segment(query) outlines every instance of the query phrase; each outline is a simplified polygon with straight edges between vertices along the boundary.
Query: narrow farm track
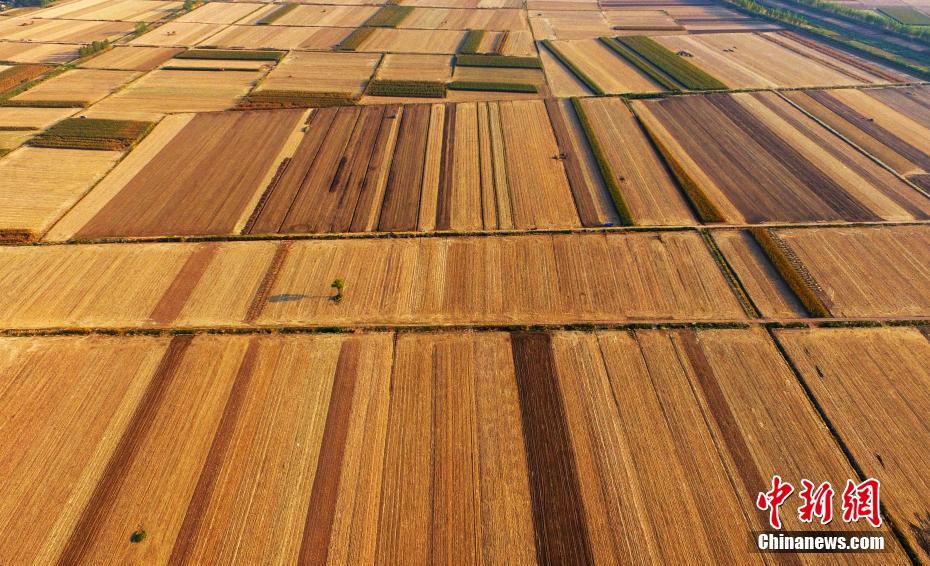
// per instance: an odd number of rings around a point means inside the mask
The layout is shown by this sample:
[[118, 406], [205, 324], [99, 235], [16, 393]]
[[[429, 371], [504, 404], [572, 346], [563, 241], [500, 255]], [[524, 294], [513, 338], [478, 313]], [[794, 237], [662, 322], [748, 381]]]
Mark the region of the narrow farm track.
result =
[[[419, 0], [328, 4], [150, 0], [56, 0], [48, 6], [4, 9], [0, 15], [0, 554], [0, 564], [922, 564], [930, 561], [930, 427], [930, 119], [930, 72], [870, 45], [852, 49], [734, 4], [703, 0]], [[879, 554], [756, 551], [759, 532], [840, 535], [884, 545]], [[850, 520], [848, 484], [880, 480], [879, 525]], [[833, 521], [799, 516], [806, 481], [833, 486]], [[795, 489], [780, 508], [781, 530], [761, 505], [776, 476]], [[855, 7], [879, 19], [884, 12], [859, 0]]]

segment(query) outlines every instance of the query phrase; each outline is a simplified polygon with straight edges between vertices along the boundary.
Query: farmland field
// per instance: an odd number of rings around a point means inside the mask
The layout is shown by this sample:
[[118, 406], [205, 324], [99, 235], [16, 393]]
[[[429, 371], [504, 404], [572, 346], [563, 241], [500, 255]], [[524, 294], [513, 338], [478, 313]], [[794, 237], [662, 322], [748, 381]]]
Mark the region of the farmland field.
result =
[[930, 213], [930, 200], [818, 125], [774, 93], [755, 93], [678, 97], [654, 101], [636, 101], [633, 106], [657, 143], [681, 172], [692, 198], [705, 219], [755, 223], [769, 221], [845, 221], [926, 219]]
[[[613, 564], [930, 564], [930, 427], [930, 29], [903, 24], [930, 10], [927, 0], [0, 0], [0, 564], [576, 565]], [[839, 537], [871, 547], [830, 553], [755, 548], [762, 543], [837, 546]]]
[[[257, 263], [253, 258], [267, 242], [234, 242], [211, 244], [80, 245], [0, 248], [0, 316], [13, 328], [89, 326], [140, 327], [159, 325], [150, 314], [168, 293], [180, 292], [185, 318], [204, 321], [201, 309], [217, 310], [216, 295], [225, 296], [221, 305], [230, 305], [207, 324], [222, 327], [252, 323], [264, 326], [299, 325], [514, 323], [530, 320], [551, 323], [615, 320], [743, 320], [745, 315], [699, 235], [692, 233], [640, 233], [619, 235], [577, 235], [452, 238], [311, 241], [276, 244], [275, 257]], [[342, 276], [351, 290], [340, 303], [331, 300], [330, 281]], [[220, 283], [201, 294], [191, 288], [202, 278]], [[195, 267], [196, 278], [182, 285], [173, 281]], [[194, 257], [204, 245], [220, 248], [200, 260]], [[533, 261], [536, 269], [523, 273], [516, 268], [524, 261]], [[238, 258], [224, 267], [216, 258], [229, 253]], [[217, 278], [214, 269], [241, 273], [237, 277]], [[33, 273], [61, 274], [37, 280]], [[33, 258], [28, 267], [21, 262], [24, 257]], [[96, 274], [71, 278], [69, 273]], [[193, 303], [201, 295], [206, 301]]]
[[885, 328], [881, 329], [827, 329], [778, 331], [777, 336], [845, 445], [868, 477], [881, 477], [885, 504], [891, 517], [903, 527], [904, 535], [922, 559], [930, 558], [930, 551], [921, 543], [926, 531], [925, 514], [927, 505], [926, 470], [930, 464], [922, 448], [930, 439], [930, 434], [924, 424], [923, 409], [929, 403], [930, 379], [930, 343], [927, 336], [912, 328]]

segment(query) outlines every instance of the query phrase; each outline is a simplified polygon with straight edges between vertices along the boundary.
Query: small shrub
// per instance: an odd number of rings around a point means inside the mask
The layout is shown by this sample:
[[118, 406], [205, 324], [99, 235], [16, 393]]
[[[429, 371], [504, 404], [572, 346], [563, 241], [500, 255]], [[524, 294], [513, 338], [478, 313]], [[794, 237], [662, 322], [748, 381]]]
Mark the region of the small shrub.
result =
[[331, 298], [335, 302], [340, 302], [343, 298], [343, 292], [345, 285], [343, 278], [336, 278], [330, 286], [335, 290], [336, 294]]
[[141, 527], [133, 532], [130, 537], [130, 543], [137, 544], [143, 542], [147, 536], [146, 531]]
[[104, 40], [100, 41], [94, 41], [90, 44], [79, 47], [79, 57], [86, 57], [98, 53], [107, 49], [110, 45], [109, 40]]

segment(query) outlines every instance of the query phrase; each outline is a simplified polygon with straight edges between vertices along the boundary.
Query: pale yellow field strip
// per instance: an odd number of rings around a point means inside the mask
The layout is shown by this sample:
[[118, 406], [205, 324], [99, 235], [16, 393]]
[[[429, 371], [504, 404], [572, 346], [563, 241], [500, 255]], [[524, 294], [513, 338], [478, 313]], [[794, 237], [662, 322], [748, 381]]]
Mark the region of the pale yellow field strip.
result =
[[250, 15], [264, 5], [260, 3], [236, 3], [212, 2], [200, 6], [176, 19], [175, 22], [188, 23], [231, 24]]
[[387, 80], [407, 80], [447, 82], [452, 74], [452, 58], [447, 55], [389, 54], [385, 54], [377, 72], [377, 78]]
[[307, 92], [332, 92], [345, 93], [351, 96], [360, 95], [379, 62], [381, 55], [364, 53], [342, 53], [298, 52], [294, 51], [288, 54], [267, 77], [261, 84], [258, 90], [287, 90]]
[[16, 96], [11, 100], [24, 101], [78, 101], [90, 104], [103, 98], [137, 77], [139, 73], [131, 71], [84, 69], [73, 69], [42, 82], [35, 86]]
[[147, 47], [125, 46], [120, 45], [104, 52], [82, 63], [80, 68], [149, 71], [184, 50], [180, 48], [162, 47]]

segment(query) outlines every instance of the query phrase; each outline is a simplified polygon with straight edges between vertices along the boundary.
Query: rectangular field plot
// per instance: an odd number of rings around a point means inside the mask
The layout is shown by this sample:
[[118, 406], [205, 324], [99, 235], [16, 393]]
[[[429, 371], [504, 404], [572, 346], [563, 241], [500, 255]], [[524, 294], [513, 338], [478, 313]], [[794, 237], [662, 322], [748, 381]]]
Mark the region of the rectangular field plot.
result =
[[455, 54], [465, 37], [465, 31], [376, 28], [356, 49], [356, 51], [392, 53]]
[[611, 207], [602, 194], [592, 194], [583, 177], [567, 175], [565, 163], [555, 158], [560, 149], [542, 101], [525, 102], [471, 103], [441, 105], [375, 106], [361, 108], [321, 109], [314, 112], [306, 134], [282, 174], [268, 190], [248, 229], [249, 233], [404, 231], [527, 229], [579, 226], [578, 197], [601, 200], [589, 206]]
[[601, 12], [596, 10], [566, 10], [538, 11], [534, 10], [529, 11], [529, 20], [534, 36], [538, 40], [569, 40], [592, 39], [613, 34], [611, 26]]
[[553, 47], [567, 60], [567, 64], [574, 67], [586, 76], [591, 83], [605, 93], [610, 94], [637, 92], [659, 92], [665, 89], [650, 79], [633, 65], [596, 39], [552, 42]]
[[94, 41], [115, 40], [133, 31], [135, 25], [131, 22], [113, 21], [109, 22], [62, 20], [43, 20], [20, 16], [0, 19], [0, 40], [11, 41], [86, 44]]
[[10, 99], [22, 103], [69, 102], [90, 104], [105, 97], [125, 84], [139, 76], [138, 72], [129, 71], [87, 69], [72, 69], [43, 82]]
[[323, 92], [343, 93], [351, 97], [360, 95], [379, 62], [380, 54], [350, 53], [291, 52], [278, 65], [261, 84], [255, 92], [259, 93], [263, 90], [278, 91]]
[[161, 47], [116, 46], [109, 50], [82, 63], [79, 67], [94, 69], [107, 69], [141, 71], [149, 71], [182, 52], [183, 48]]
[[[920, 98], [911, 92], [900, 92], [894, 88], [871, 90], [843, 89], [820, 91], [802, 91], [785, 93], [788, 98], [841, 134], [900, 173], [907, 175], [930, 173], [930, 121], [927, 117], [928, 111], [912, 113], [910, 109]], [[903, 98], [906, 104], [901, 109], [895, 108], [895, 98]], [[885, 98], [889, 99], [890, 104], [885, 102]]]
[[191, 47], [215, 35], [228, 26], [223, 24], [195, 23], [173, 21], [156, 28], [130, 41], [130, 45]]
[[29, 15], [38, 18], [51, 19], [80, 20], [140, 21], [155, 21], [167, 16], [182, 8], [183, 3], [179, 1], [139, 0], [80, 0], [73, 2], [69, 2], [45, 8]]
[[[270, 563], [365, 564], [377, 561], [427, 563], [450, 555], [471, 563], [627, 563], [647, 557], [658, 563], [713, 562], [765, 563], [746, 543], [746, 531], [762, 529], [766, 517], [752, 503], [775, 472], [796, 485], [809, 474], [838, 486], [855, 473], [772, 343], [761, 331], [574, 332], [372, 333], [334, 335], [0, 338], [0, 379], [8, 428], [18, 441], [0, 447], [0, 472], [9, 485], [0, 507], [0, 520], [23, 528], [0, 533], [0, 553], [18, 562], [214, 563], [224, 558]], [[891, 543], [884, 560], [907, 560], [886, 526], [880, 532]], [[809, 530], [793, 513], [782, 512], [788, 530]], [[127, 540], [140, 527], [146, 531], [144, 546]]]
[[733, 33], [660, 36], [653, 38], [675, 53], [688, 53], [690, 61], [733, 88], [802, 87], [856, 85], [905, 81], [905, 76], [866, 62], [845, 53], [839, 53], [822, 44], [805, 39], [799, 42], [793, 36], [774, 33]]
[[63, 214], [81, 198], [115, 163], [122, 154], [116, 151], [95, 151], [22, 147], [0, 159], [0, 238], [33, 239], [40, 236]]
[[470, 9], [420, 8], [415, 8], [397, 27], [402, 28], [432, 30], [461, 30], [516, 31], [525, 30], [528, 26], [521, 10], [513, 9], [486, 9], [482, 10]]
[[188, 71], [155, 69], [127, 87], [90, 108], [88, 112], [89, 117], [136, 119], [146, 120], [157, 119], [161, 114], [181, 112], [201, 112], [225, 110], [233, 106], [239, 98], [246, 94], [260, 77], [258, 73], [251, 71]]
[[930, 432], [926, 425], [926, 409], [930, 404], [930, 340], [915, 328], [880, 328], [876, 329], [836, 329], [778, 330], [777, 336], [828, 419], [865, 476], [880, 479], [882, 505], [893, 520], [920, 560], [930, 560], [930, 550], [925, 543], [928, 531], [927, 510], [930, 506], [930, 484], [926, 473], [930, 466], [930, 457], [925, 449], [930, 441]]
[[930, 199], [805, 115], [775, 93], [752, 93], [677, 97], [653, 101], [635, 101], [634, 109], [669, 162], [705, 220], [756, 223], [771, 221], [861, 221], [925, 219], [930, 217]]
[[378, 68], [377, 78], [384, 80], [419, 81], [427, 81], [446, 82], [452, 77], [452, 57], [444, 55], [396, 54], [385, 54]]
[[244, 2], [236, 3], [227, 3], [207, 3], [176, 19], [177, 22], [192, 23], [225, 24], [232, 24], [248, 16], [265, 5], [258, 3], [248, 3]]
[[634, 117], [622, 100], [615, 98], [589, 98], [579, 100], [580, 106], [595, 139], [590, 141], [598, 144], [603, 154], [604, 161], [619, 190], [635, 225], [688, 225], [697, 223], [686, 199], [676, 185], [672, 175], [650, 144], [649, 140], [639, 127]]
[[[299, 4], [278, 16], [265, 24], [276, 26], [306, 26], [329, 27], [357, 27], [361, 25], [379, 9], [373, 6], [342, 6], [324, 5], [320, 6]], [[262, 11], [239, 23], [253, 25], [274, 12]]]
[[811, 275], [831, 313], [837, 317], [930, 317], [930, 229], [924, 226], [900, 226], [896, 227], [777, 230], [777, 234], [790, 248]]
[[21, 63], [38, 63], [55, 64], [66, 63], [79, 57], [79, 45], [48, 43], [14, 42], [2, 41], [0, 45], [0, 60]]
[[227, 48], [260, 49], [312, 49], [327, 50], [336, 46], [352, 32], [351, 28], [319, 27], [302, 27], [275, 25], [264, 26], [258, 25], [253, 26], [231, 25], [221, 32], [200, 43], [199, 46]]
[[[288, 138], [299, 124], [303, 111], [206, 113], [193, 117], [175, 116], [152, 133], [151, 144], [136, 150], [148, 158], [150, 145], [159, 144], [162, 148], [144, 163], [138, 162], [134, 155], [124, 161], [107, 181], [64, 221], [69, 226], [79, 218], [90, 217], [76, 232], [78, 238], [93, 238], [123, 235], [149, 236], [166, 235], [227, 234], [233, 232], [257, 201], [263, 183], [280, 158], [279, 154]], [[190, 121], [173, 135], [169, 133], [185, 118]], [[107, 201], [105, 192], [116, 191]]]
[[[0, 318], [9, 328], [35, 328], [179, 326], [306, 325], [319, 326], [373, 324], [566, 323], [590, 321], [684, 320], [740, 320], [746, 317], [700, 236], [692, 231], [661, 234], [526, 236], [458, 238], [419, 238], [274, 242], [237, 242], [194, 244], [74, 245], [0, 247]], [[330, 283], [338, 277], [346, 281], [344, 300], [334, 303]]]

